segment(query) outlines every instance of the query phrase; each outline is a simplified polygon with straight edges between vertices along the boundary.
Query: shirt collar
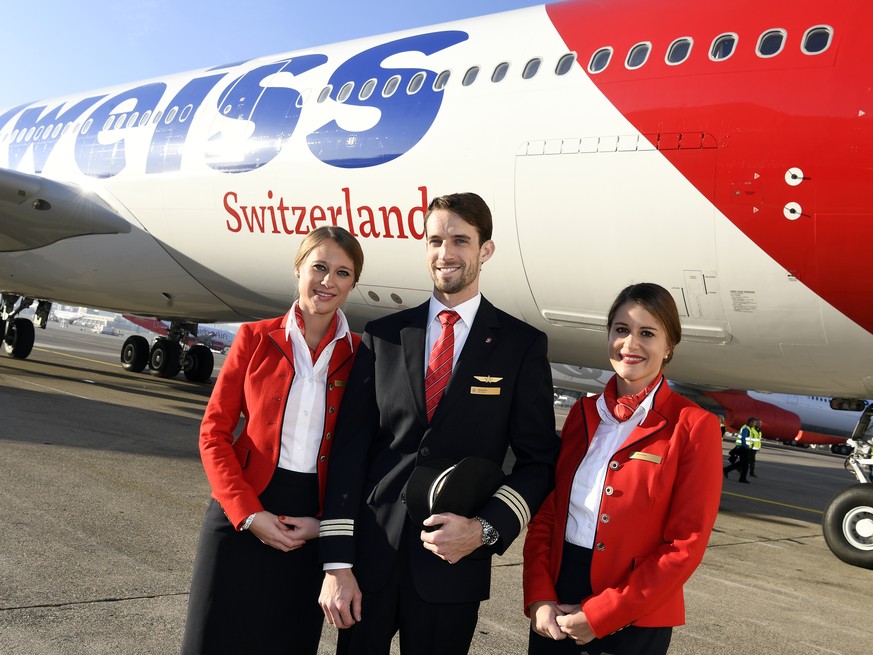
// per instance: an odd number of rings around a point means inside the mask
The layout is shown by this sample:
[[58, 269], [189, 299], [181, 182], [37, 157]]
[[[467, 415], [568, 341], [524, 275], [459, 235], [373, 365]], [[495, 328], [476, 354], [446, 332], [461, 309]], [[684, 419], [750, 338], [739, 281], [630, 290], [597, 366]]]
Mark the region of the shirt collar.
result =
[[[343, 339], [347, 340], [350, 349], [353, 353], [353, 342], [347, 319], [341, 309], [336, 309], [337, 321], [337, 327], [334, 342]], [[296, 309], [298, 306], [298, 301], [296, 300], [286, 315], [285, 326], [286, 339], [289, 341], [296, 335], [303, 340], [303, 335], [297, 324], [296, 317]]]
[[457, 312], [460, 316], [464, 324], [469, 328], [474, 320], [481, 302], [481, 293], [478, 293], [476, 296], [452, 308], [446, 307], [432, 295], [429, 304], [427, 325], [430, 326], [440, 312], [446, 310], [451, 310]]

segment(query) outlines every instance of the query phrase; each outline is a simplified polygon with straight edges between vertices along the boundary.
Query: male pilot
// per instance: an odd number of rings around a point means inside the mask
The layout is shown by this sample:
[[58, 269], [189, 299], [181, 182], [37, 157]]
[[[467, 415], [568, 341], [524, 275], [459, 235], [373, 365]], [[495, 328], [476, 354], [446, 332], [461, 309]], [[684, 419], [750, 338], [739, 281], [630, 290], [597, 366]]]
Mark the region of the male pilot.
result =
[[[483, 199], [471, 192], [433, 198], [425, 217], [426, 259], [433, 281], [433, 294], [428, 302], [367, 324], [339, 417], [332, 452], [319, 543], [325, 575], [320, 602], [329, 622], [339, 628], [337, 653], [389, 653], [392, 636], [399, 630], [402, 653], [467, 654], [478, 618], [479, 602], [489, 597], [491, 554], [503, 554], [529, 521], [553, 485], [553, 469], [559, 443], [555, 433], [552, 385], [545, 334], [495, 308], [478, 291], [480, 267], [494, 255], [491, 212]], [[501, 465], [510, 446], [515, 456], [514, 468], [474, 518], [445, 513], [431, 515], [419, 526], [409, 518], [405, 502], [406, 485], [415, 467], [444, 459], [456, 463], [472, 455]]]

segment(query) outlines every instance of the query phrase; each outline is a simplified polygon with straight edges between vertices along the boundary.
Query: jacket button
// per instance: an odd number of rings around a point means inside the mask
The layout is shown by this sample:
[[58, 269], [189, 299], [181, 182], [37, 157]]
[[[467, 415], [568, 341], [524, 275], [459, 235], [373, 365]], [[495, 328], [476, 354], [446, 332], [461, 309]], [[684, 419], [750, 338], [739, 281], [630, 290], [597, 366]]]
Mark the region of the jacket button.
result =
[[595, 546], [595, 550], [596, 550], [601, 552], [605, 550], [605, 544], [602, 542], [598, 542]]
[[421, 448], [420, 453], [421, 457], [425, 457], [429, 456], [429, 448], [425, 446], [426, 447]]
[[606, 486], [604, 490], [605, 494], [609, 496], [613, 495], [615, 489], [611, 486]]
[[328, 412], [332, 414], [335, 412], [335, 408], [332, 406], [331, 405], [328, 409]]
[[332, 434], [333, 433], [330, 432], [326, 433], [325, 438], [326, 440], [330, 440], [332, 438]]
[[611, 520], [609, 515], [604, 513], [600, 517], [600, 521], [603, 523], [607, 523]]
[[610, 461], [609, 468], [612, 470], [617, 470], [620, 468], [620, 464], [616, 461], [612, 461], [611, 463]]
[[327, 457], [323, 455], [318, 459], [322, 462], [326, 461]]
[[329, 383], [328, 387], [329, 388], [327, 389], [332, 391], [334, 389], [334, 385], [333, 383]]

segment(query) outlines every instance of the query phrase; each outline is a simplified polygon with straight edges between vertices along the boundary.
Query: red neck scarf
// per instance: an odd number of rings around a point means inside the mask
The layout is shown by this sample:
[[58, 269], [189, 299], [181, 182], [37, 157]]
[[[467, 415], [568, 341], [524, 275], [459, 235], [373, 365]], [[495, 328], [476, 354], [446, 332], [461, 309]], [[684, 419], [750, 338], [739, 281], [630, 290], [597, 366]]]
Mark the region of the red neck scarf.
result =
[[617, 397], [617, 376], [611, 377], [604, 390], [603, 395], [607, 408], [616, 419], [621, 422], [627, 421], [633, 414], [640, 404], [657, 386], [663, 378], [663, 374], [659, 373], [656, 377], [647, 387], [637, 394], [629, 395]]
[[[338, 324], [338, 316], [335, 312], [327, 330], [325, 334], [315, 349], [309, 348], [313, 364], [315, 364], [319, 356], [327, 346], [333, 341], [336, 336]], [[305, 339], [305, 325], [303, 315], [299, 305], [295, 305], [295, 318], [297, 325]]]

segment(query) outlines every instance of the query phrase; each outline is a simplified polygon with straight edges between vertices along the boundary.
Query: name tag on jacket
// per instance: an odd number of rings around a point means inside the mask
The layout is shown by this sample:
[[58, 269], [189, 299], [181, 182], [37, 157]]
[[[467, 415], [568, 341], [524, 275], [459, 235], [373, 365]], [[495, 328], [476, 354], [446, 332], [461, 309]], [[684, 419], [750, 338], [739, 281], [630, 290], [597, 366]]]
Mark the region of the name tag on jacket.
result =
[[661, 456], [645, 452], [636, 451], [631, 453], [629, 459], [634, 459], [641, 460], [649, 462], [656, 464], [660, 464], [662, 460]]

